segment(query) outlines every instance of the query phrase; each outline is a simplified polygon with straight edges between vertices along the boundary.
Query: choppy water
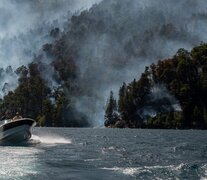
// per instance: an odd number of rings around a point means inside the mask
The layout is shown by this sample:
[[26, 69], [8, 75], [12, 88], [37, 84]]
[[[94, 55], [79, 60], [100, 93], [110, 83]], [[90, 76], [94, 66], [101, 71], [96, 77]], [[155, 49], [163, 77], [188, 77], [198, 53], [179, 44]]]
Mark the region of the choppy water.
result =
[[89, 129], [51, 128], [35, 128], [34, 131], [35, 136], [32, 137], [32, 141], [28, 144], [19, 146], [0, 146], [0, 179], [44, 179], [99, 180], [106, 179], [115, 180], [154, 179], [207, 179], [207, 131], [187, 130], [189, 131], [169, 130], [142, 130], [120, 129]]

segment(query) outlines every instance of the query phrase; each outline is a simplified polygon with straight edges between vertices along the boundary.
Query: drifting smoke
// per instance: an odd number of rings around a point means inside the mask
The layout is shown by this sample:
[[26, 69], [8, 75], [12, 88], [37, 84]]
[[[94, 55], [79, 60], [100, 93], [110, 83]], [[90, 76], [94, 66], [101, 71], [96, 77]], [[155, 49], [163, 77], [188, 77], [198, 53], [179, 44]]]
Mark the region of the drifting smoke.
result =
[[[29, 0], [31, 1], [23, 0], [18, 1], [12, 0], [2, 0], [0, 3], [0, 68], [2, 68], [0, 74], [0, 99], [10, 90], [14, 90], [18, 84], [18, 76], [14, 72], [10, 73], [7, 73], [7, 67], [11, 66], [13, 70], [23, 65], [26, 65], [31, 62], [35, 59], [36, 54], [40, 54], [41, 49], [42, 45], [46, 43], [50, 43], [55, 40], [49, 35], [52, 28], [58, 27], [62, 32], [64, 25], [68, 20], [73, 13], [78, 13], [78, 11], [90, 8], [93, 3], [97, 1], [93, 0], [52, 0], [48, 1], [40, 0]], [[5, 86], [7, 90], [5, 92]]]
[[[151, 90], [150, 98], [149, 96], [151, 102], [162, 101], [162, 100], [166, 103], [162, 103], [164, 107], [163, 106], [163, 111], [181, 111], [181, 108], [179, 103], [177, 99], [171, 95], [169, 93], [165, 85], [161, 84], [155, 84]], [[159, 108], [158, 106], [157, 108]], [[161, 106], [160, 108], [162, 108]]]
[[[0, 80], [1, 78], [0, 85], [0, 90], [1, 88], [0, 94], [0, 98], [3, 98], [5, 94], [8, 94], [8, 92], [16, 88], [17, 84], [17, 78], [18, 78], [16, 73], [14, 73], [11, 67], [12, 66], [9, 66], [5, 69], [1, 68], [0, 71]], [[5, 83], [8, 82], [10, 83]]]
[[[168, 58], [175, 54], [180, 47], [189, 50], [194, 46], [207, 39], [205, 35], [207, 32], [206, 19], [207, 21], [207, 3], [202, 0], [195, 1], [193, 0], [174, 1], [168, 0], [164, 2], [161, 0], [114, 0], [108, 1], [106, 0], [93, 7], [88, 11], [84, 12], [73, 21], [72, 21], [70, 29], [66, 31], [68, 43], [75, 42], [73, 46], [78, 49], [76, 62], [78, 67], [80, 68], [79, 83], [84, 88], [86, 93], [81, 97], [77, 97], [77, 109], [87, 115], [89, 120], [95, 125], [103, 124], [104, 111], [103, 106], [111, 89], [117, 92], [123, 81], [128, 82], [135, 78], [138, 78], [141, 72], [143, 72], [145, 66], [160, 59]], [[70, 36], [71, 32], [81, 32], [76, 35]]]
[[169, 93], [165, 85], [163, 84], [154, 84], [148, 97], [146, 101], [146, 103], [138, 112], [139, 115], [142, 119], [147, 120], [148, 117], [153, 117], [157, 115], [157, 113], [170, 112], [177, 111], [181, 111], [181, 107], [177, 99], [171, 95]]
[[[99, 0], [52, 0], [48, 1], [42, 0], [29, 0], [31, 1], [23, 0], [18, 1], [14, 0], [1, 0], [0, 5], [0, 38], [13, 37], [19, 34], [23, 33], [22, 36], [26, 32], [34, 29], [38, 27], [46, 30], [49, 30], [43, 25], [48, 24], [54, 25], [52, 24], [55, 23], [59, 25], [58, 28], [62, 27], [64, 21], [68, 19], [68, 15], [77, 11], [83, 10], [92, 7], [90, 6]], [[40, 33], [37, 35], [41, 35], [41, 31]]]
[[[11, 0], [7, 1], [5, 0], [0, 3], [1, 14], [0, 19], [1, 24], [0, 33], [0, 66], [5, 68], [9, 65], [16, 67], [32, 61], [33, 54], [37, 54], [42, 44], [53, 41], [48, 38], [48, 33], [51, 27], [56, 26], [60, 28], [69, 47], [76, 50], [75, 61], [80, 73], [77, 80], [79, 85], [84, 89], [82, 96], [76, 97], [75, 100], [77, 110], [85, 114], [88, 118], [91, 124], [95, 126], [103, 124], [104, 107], [105, 101], [111, 89], [117, 92], [123, 81], [128, 82], [135, 78], [139, 77], [145, 66], [160, 59], [171, 57], [180, 48], [190, 49], [201, 42], [207, 40], [207, 28], [206, 24], [207, 18], [207, 4], [205, 0], [185, 0], [181, 1], [177, 0], [112, 0], [94, 1], [78, 0], [41, 1], [34, 0], [29, 2], [24, 0], [19, 4]], [[83, 12], [72, 18], [68, 25], [63, 25], [67, 18], [71, 16], [68, 11], [74, 12], [82, 8]], [[94, 2], [99, 3], [88, 9]], [[46, 61], [46, 57], [41, 59]]]

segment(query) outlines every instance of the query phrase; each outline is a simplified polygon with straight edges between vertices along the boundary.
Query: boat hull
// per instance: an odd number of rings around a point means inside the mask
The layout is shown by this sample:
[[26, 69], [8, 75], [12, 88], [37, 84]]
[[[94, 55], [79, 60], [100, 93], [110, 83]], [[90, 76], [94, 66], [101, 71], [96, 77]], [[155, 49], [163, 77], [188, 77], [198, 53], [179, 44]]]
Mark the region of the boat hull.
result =
[[31, 137], [31, 128], [35, 126], [35, 121], [31, 119], [26, 119], [27, 118], [18, 120], [14, 121], [10, 120], [5, 120], [4, 124], [0, 126], [0, 141], [3, 142], [8, 142], [17, 143], [29, 140]]

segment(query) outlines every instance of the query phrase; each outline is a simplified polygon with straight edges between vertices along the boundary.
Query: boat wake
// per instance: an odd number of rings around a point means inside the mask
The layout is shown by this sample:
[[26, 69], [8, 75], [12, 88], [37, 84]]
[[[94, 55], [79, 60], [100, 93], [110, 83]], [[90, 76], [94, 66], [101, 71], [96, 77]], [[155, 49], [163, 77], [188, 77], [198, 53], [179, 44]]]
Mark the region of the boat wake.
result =
[[36, 142], [50, 145], [61, 144], [70, 144], [73, 142], [69, 139], [67, 139], [63, 137], [59, 136], [42, 136], [42, 135], [40, 136], [32, 135], [31, 140], [32, 141]]
[[33, 144], [37, 144], [41, 143], [39, 136], [35, 135], [32, 135], [30, 140], [27, 142]]

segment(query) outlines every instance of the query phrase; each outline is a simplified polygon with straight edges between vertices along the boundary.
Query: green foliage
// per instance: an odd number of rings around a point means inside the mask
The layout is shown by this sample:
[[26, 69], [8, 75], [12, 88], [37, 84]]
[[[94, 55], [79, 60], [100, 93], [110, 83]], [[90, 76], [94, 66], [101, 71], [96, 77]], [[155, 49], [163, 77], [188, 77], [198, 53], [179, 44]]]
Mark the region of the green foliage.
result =
[[[171, 59], [160, 61], [156, 64], [152, 64], [149, 68], [147, 67], [145, 71], [141, 76], [139, 80], [135, 80], [127, 85], [123, 84], [119, 91], [118, 109], [122, 119], [127, 123], [128, 127], [137, 127], [160, 128], [194, 128], [207, 129], [207, 100], [206, 96], [207, 88], [207, 44], [201, 44], [200, 46], [196, 47], [190, 52], [189, 52], [184, 49], [179, 49], [175, 56]], [[157, 111], [156, 116], [148, 117], [147, 121], [142, 118], [139, 112], [149, 106], [151, 100], [149, 96], [152, 89], [157, 84], [164, 84], [171, 95], [177, 99], [181, 107], [182, 112], [176, 111], [171, 108], [167, 112]], [[157, 105], [162, 106], [163, 101], [159, 100]], [[158, 106], [156, 109], [160, 109]], [[167, 98], [165, 102], [166, 105]]]
[[198, 61], [198, 62], [201, 66], [206, 65], [207, 57], [207, 44], [201, 44], [200, 46], [194, 47], [192, 51], [191, 52], [192, 57]]
[[177, 128], [182, 128], [182, 117], [181, 113], [177, 112], [170, 112], [168, 113], [160, 113], [158, 114], [154, 117], [152, 117], [148, 118], [146, 125], [149, 128], [162, 128], [166, 129]]
[[149, 72], [149, 68], [147, 67], [145, 71], [141, 76], [140, 80], [138, 81], [135, 80], [127, 86], [124, 82], [123, 85], [119, 91], [118, 110], [120, 114], [119, 118], [116, 113], [114, 114], [112, 113], [116, 112], [117, 107], [116, 109], [115, 101], [113, 97], [113, 93], [111, 92], [110, 98], [108, 102], [108, 104], [105, 115], [106, 119], [107, 120], [105, 124], [106, 126], [113, 125], [115, 124], [117, 120], [121, 120], [125, 122], [126, 122], [127, 126], [130, 127], [143, 127], [144, 123], [142, 118], [141, 118], [137, 112], [139, 108], [141, 108], [145, 102], [146, 99], [150, 92], [151, 82], [149, 78], [150, 73]]
[[22, 115], [36, 119], [40, 114], [44, 114], [43, 105], [46, 98], [47, 100], [47, 96], [50, 92], [49, 88], [44, 84], [46, 84], [41, 77], [38, 69], [38, 65], [34, 63], [31, 63], [27, 71], [28, 71], [30, 75], [28, 76], [24, 73], [25, 71], [25, 67], [20, 69], [18, 69], [19, 73], [24, 74], [19, 80], [19, 85], [15, 91], [14, 92], [10, 92], [7, 96], [5, 96], [2, 105], [1, 103], [1, 108], [2, 114], [6, 109], [12, 112], [10, 113], [13, 114], [17, 111], [20, 111]]
[[113, 96], [113, 92], [111, 90], [110, 94], [110, 98], [108, 100], [105, 112], [105, 126], [108, 126], [113, 125], [118, 121], [119, 117], [117, 113], [117, 105], [116, 101]]
[[[39, 126], [81, 126], [82, 123], [85, 127], [89, 125], [86, 121], [84, 116], [80, 116], [79, 113], [74, 111], [72, 106], [70, 97], [66, 97], [66, 96], [62, 89], [54, 89], [52, 93], [50, 89], [47, 85], [47, 82], [42, 78], [40, 73], [38, 64], [34, 63], [30, 63], [28, 67], [23, 66], [17, 69], [17, 72], [20, 76], [19, 82], [19, 86], [15, 90], [14, 92], [9, 92], [0, 103], [0, 113], [2, 118], [7, 111], [7, 116], [10, 116], [6, 118], [12, 118], [17, 111], [19, 111], [23, 117], [29, 117], [37, 120]], [[68, 113], [72, 111], [78, 115], [78, 123], [73, 123], [77, 120], [74, 116], [69, 116]]]

